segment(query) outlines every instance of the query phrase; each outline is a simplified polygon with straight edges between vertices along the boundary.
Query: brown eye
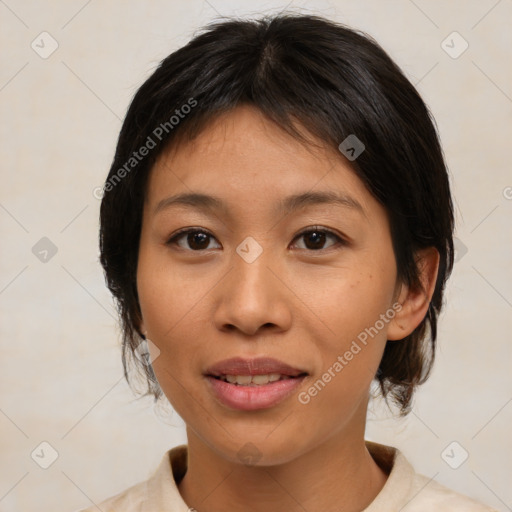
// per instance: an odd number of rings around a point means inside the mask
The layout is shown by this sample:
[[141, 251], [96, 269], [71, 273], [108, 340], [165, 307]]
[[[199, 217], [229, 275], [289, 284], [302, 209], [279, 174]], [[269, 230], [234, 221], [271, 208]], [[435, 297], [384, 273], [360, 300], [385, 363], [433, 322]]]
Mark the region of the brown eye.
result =
[[[329, 230], [317, 228], [304, 231], [297, 236], [296, 239], [303, 238], [305, 247], [300, 247], [298, 248], [316, 251], [320, 250], [325, 249], [324, 245], [327, 239], [329, 238], [333, 239], [339, 243], [343, 244], [344, 240], [339, 236]], [[328, 248], [337, 244], [331, 244]]]
[[[175, 235], [168, 240], [167, 245], [176, 245], [183, 249], [191, 250], [196, 252], [209, 249], [209, 243], [214, 237], [206, 231], [197, 229], [185, 229]], [[188, 247], [184, 247], [179, 243], [183, 238]]]
[[[196, 252], [212, 249], [212, 247], [209, 247], [211, 241], [216, 239], [210, 233], [202, 229], [187, 228], [180, 231], [171, 237], [166, 244], [178, 246], [181, 249]], [[304, 240], [304, 247], [298, 247], [310, 251], [317, 251], [330, 248], [338, 244], [345, 245], [345, 240], [336, 234], [329, 230], [318, 228], [313, 228], [304, 231], [295, 237], [294, 241], [301, 238]], [[325, 244], [330, 237], [335, 242], [326, 247]]]

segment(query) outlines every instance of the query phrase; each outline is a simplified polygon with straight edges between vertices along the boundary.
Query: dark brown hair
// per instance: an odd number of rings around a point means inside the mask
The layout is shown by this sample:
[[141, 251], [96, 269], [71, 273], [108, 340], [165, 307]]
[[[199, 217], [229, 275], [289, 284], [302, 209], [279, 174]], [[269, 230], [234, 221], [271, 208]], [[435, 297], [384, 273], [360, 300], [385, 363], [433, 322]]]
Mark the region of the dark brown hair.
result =
[[435, 355], [438, 315], [441, 310], [444, 286], [453, 266], [453, 209], [447, 172], [434, 121], [427, 107], [414, 87], [383, 49], [368, 35], [317, 16], [282, 14], [253, 20], [225, 19], [212, 23], [188, 43], [165, 58], [135, 94], [121, 129], [113, 162], [104, 187], [100, 216], [100, 258], [108, 286], [116, 300], [122, 324], [124, 373], [129, 382], [129, 359], [133, 359], [148, 384], [145, 395], [152, 394], [157, 400], [161, 391], [148, 361], [134, 356], [144, 335], [140, 332], [141, 316], [136, 287], [137, 260], [144, 197], [149, 173], [158, 155], [177, 138], [192, 137], [207, 127], [214, 118], [243, 104], [251, 104], [292, 136], [304, 141], [296, 126], [297, 122], [310, 133], [336, 149], [349, 135], [355, 135], [366, 149], [352, 163], [353, 170], [388, 213], [399, 280], [413, 287], [421, 287], [415, 254], [418, 249], [435, 246], [440, 255], [440, 265], [434, 293], [426, 316], [413, 333], [399, 341], [388, 341], [376, 377], [383, 395], [398, 405], [402, 416], [409, 411], [414, 388], [428, 378]]

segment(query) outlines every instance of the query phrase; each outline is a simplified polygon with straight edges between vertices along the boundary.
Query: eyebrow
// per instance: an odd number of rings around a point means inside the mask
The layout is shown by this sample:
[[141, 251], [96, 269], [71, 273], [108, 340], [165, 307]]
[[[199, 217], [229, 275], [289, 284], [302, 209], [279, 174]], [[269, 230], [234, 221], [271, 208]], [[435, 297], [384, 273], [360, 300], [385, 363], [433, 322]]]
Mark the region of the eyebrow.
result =
[[[291, 195], [283, 199], [276, 204], [274, 213], [284, 215], [308, 206], [326, 204], [334, 204], [355, 210], [364, 215], [365, 211], [359, 202], [355, 199], [348, 195], [332, 191], [321, 191], [313, 192], [310, 191]], [[227, 212], [228, 208], [226, 203], [218, 197], [200, 193], [182, 193], [161, 200], [156, 206], [154, 210], [154, 215], [173, 206], [178, 205], [196, 208], [206, 210], [219, 210]]]

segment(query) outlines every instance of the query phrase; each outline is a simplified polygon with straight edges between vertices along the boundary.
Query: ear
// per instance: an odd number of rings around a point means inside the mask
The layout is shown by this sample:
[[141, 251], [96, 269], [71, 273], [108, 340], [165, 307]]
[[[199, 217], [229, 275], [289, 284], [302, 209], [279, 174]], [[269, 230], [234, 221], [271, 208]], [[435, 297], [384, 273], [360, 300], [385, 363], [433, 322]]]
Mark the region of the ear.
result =
[[411, 334], [426, 316], [432, 296], [434, 291], [437, 278], [440, 258], [439, 253], [433, 246], [416, 252], [415, 258], [419, 273], [419, 278], [421, 283], [421, 287], [412, 288], [402, 283], [399, 288], [396, 301], [402, 305], [401, 309], [396, 312], [395, 316], [389, 324], [387, 334], [388, 340], [400, 340]]

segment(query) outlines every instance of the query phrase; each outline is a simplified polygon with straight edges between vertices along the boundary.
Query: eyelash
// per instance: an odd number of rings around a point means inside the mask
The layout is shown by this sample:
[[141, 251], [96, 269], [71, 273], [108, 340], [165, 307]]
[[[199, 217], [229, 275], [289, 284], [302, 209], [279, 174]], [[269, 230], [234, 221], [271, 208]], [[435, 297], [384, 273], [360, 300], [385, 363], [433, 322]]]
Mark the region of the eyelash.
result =
[[[337, 243], [325, 249], [320, 249], [316, 250], [310, 249], [299, 249], [302, 250], [306, 250], [310, 252], [319, 252], [333, 248], [337, 245], [341, 245], [343, 246], [349, 243], [339, 235], [329, 229], [323, 228], [320, 226], [313, 226], [306, 229], [296, 235], [293, 240], [295, 240], [305, 235], [313, 232], [326, 234], [337, 240]], [[192, 233], [202, 233], [212, 238], [216, 238], [213, 235], [203, 228], [184, 228], [173, 235], [166, 243], [167, 246], [177, 245], [177, 241], [185, 235]], [[199, 253], [212, 249], [204, 249], [196, 250], [179, 248], [186, 251]]]

